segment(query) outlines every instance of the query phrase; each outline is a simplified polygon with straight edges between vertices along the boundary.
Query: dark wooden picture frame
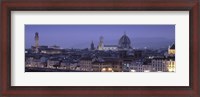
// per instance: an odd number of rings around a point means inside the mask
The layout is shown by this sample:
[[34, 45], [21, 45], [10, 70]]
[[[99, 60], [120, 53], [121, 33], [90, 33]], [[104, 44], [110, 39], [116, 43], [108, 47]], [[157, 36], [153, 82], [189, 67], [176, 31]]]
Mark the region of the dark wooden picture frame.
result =
[[[103, 96], [107, 97], [112, 96], [123, 96], [146, 97], [200, 97], [200, 75], [199, 54], [200, 56], [199, 49], [199, 39], [200, 23], [199, 19], [200, 15], [199, 9], [200, 1], [198, 0], [2, 0], [1, 3], [1, 23], [0, 44], [1, 48], [0, 49], [0, 53], [1, 77], [1, 91], [0, 96], [3, 97], [18, 96], [16, 97], [27, 96], [37, 97], [40, 96], [55, 96], [53, 97], [62, 96]], [[189, 58], [190, 62], [189, 76], [190, 80], [189, 86], [143, 86], [62, 86], [64, 87], [58, 86], [33, 86], [35, 87], [29, 86], [11, 86], [11, 48], [12, 50], [11, 41], [11, 11], [61, 11], [59, 10], [68, 11], [189, 11], [190, 22], [190, 30], [189, 34], [190, 40], [190, 54]]]

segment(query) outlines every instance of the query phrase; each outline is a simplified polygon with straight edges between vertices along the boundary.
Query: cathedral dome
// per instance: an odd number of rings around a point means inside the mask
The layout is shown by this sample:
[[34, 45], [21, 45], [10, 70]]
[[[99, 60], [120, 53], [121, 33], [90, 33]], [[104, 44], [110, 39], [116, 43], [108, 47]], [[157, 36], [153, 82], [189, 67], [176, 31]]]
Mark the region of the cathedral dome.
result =
[[130, 44], [131, 46], [131, 42], [129, 38], [125, 33], [120, 39], [119, 42], [119, 47], [123, 49], [130, 49], [131, 48]]

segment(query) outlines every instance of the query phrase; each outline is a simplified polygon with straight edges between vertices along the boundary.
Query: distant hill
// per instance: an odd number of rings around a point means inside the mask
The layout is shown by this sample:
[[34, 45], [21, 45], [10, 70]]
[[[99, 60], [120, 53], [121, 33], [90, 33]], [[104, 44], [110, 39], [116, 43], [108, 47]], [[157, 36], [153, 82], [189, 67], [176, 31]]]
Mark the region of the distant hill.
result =
[[168, 48], [168, 46], [175, 42], [175, 40], [163, 38], [134, 38], [136, 39], [131, 39], [132, 43], [132, 46], [136, 48], [144, 48], [144, 47], [156, 49], [157, 48]]

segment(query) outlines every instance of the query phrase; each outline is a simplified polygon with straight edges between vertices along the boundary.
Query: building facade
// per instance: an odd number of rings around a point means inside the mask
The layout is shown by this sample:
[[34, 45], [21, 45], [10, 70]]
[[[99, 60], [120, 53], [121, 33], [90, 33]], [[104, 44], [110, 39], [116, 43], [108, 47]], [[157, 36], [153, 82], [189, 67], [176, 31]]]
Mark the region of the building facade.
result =
[[106, 51], [109, 50], [113, 51], [124, 50], [128, 50], [132, 49], [131, 44], [131, 40], [130, 39], [126, 34], [125, 32], [124, 35], [119, 39], [118, 44], [119, 45], [105, 45], [103, 41], [103, 39], [104, 39], [101, 35], [99, 43], [97, 47], [97, 50], [102, 50]]

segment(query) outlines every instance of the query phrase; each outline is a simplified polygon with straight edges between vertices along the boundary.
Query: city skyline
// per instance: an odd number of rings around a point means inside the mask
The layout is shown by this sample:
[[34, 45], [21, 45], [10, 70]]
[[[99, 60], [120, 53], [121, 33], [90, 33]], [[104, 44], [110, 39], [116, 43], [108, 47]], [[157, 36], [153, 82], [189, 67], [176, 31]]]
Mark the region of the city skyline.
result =
[[[175, 25], [26, 25], [26, 46], [28, 42], [31, 48], [25, 49], [25, 71], [28, 72], [175, 72]], [[154, 47], [156, 49], [149, 49]], [[143, 47], [142, 49], [137, 47]]]
[[100, 36], [104, 36], [104, 43], [107, 45], [118, 45], [118, 41], [120, 37], [126, 33], [129, 38], [130, 38], [132, 42], [131, 45], [135, 48], [149, 47], [151, 48], [164, 47], [174, 42], [175, 42], [175, 25], [25, 25], [25, 47], [27, 48], [31, 48], [31, 46], [34, 46], [34, 36], [35, 32], [39, 32], [39, 45], [45, 45], [50, 46], [55, 45], [59, 46], [63, 48], [78, 48], [82, 49], [85, 48], [89, 48], [92, 41], [94, 42], [96, 48], [98, 44]]

